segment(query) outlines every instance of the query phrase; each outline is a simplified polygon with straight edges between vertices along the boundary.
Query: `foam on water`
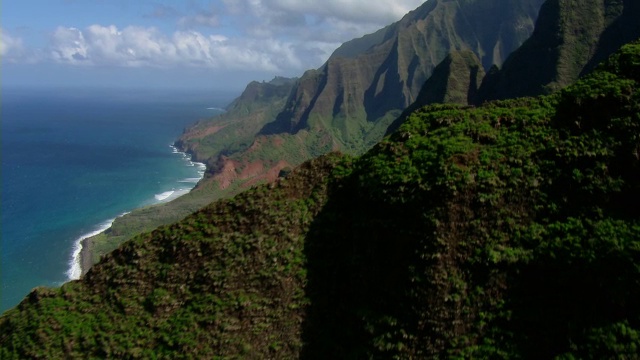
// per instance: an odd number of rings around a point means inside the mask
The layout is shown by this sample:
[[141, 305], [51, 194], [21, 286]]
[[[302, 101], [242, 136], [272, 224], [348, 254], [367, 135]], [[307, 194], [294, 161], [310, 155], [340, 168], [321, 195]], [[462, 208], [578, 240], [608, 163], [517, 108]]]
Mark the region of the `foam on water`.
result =
[[178, 182], [183, 183], [196, 183], [200, 181], [201, 179], [201, 177], [197, 177], [195, 178], [186, 178], [178, 181]]
[[[82, 236], [75, 241], [70, 261], [69, 262], [69, 268], [66, 274], [69, 280], [75, 280], [79, 279], [82, 273], [81, 262], [82, 242], [86, 239], [102, 233], [111, 227], [116, 218], [112, 218], [97, 226], [96, 230]], [[203, 163], [192, 161], [190, 155], [181, 151], [173, 144], [168, 146], [172, 149], [172, 154], [180, 154], [187, 163], [188, 166], [197, 168], [198, 177], [187, 178], [176, 181], [179, 183], [184, 183], [197, 184], [204, 176], [207, 166]], [[192, 188], [179, 188], [166, 191], [154, 195], [154, 199], [153, 203], [157, 204], [171, 201], [188, 193]], [[128, 211], [119, 216], [120, 217], [126, 215]]]
[[[112, 218], [99, 225], [97, 229], [89, 233], [85, 234], [80, 237], [75, 241], [71, 258], [69, 262], [70, 267], [66, 274], [69, 280], [79, 280], [82, 273], [81, 262], [82, 241], [86, 239], [92, 237], [101, 233], [105, 231], [111, 227], [116, 218]], [[129, 212], [125, 212], [118, 217], [120, 217], [125, 215]]]
[[1, 211], [2, 250], [0, 254], [0, 313], [17, 304], [35, 286], [55, 286], [79, 276], [81, 264], [76, 261], [88, 251], [80, 252], [82, 239], [108, 228], [113, 219], [123, 212], [159, 203], [155, 196], [170, 190], [175, 192], [161, 202], [170, 201], [194, 187], [204, 167], [191, 162], [191, 157], [178, 146], [168, 147], [181, 133], [198, 119], [209, 118], [219, 112], [206, 107], [221, 106], [233, 97], [217, 100], [199, 90], [191, 92], [143, 90], [73, 88], [52, 92], [47, 88], [13, 88], [2, 86], [2, 163], [3, 173]]
[[158, 201], [162, 201], [165, 200], [171, 196], [176, 191], [170, 190], [172, 191], [168, 191], [158, 194], [155, 195], [155, 199]]
[[216, 107], [208, 107], [207, 110], [214, 110], [222, 112], [226, 112], [226, 110], [222, 108]]

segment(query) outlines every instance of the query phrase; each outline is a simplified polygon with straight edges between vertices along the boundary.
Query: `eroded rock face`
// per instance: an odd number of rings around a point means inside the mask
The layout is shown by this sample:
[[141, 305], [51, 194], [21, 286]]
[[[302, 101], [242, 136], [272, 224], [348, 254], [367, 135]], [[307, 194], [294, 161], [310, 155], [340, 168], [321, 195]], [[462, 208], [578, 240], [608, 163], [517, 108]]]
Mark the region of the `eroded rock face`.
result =
[[[252, 164], [257, 158], [271, 165], [265, 166], [265, 172], [281, 161], [295, 166], [305, 160], [335, 150], [353, 154], [361, 154], [380, 140], [389, 126], [405, 108], [416, 101], [425, 82], [431, 75], [435, 67], [453, 51], [474, 54], [481, 67], [478, 72], [493, 65], [501, 65], [505, 58], [529, 37], [532, 32], [542, 0], [476, 0], [452, 1], [432, 0], [425, 3], [398, 22], [376, 32], [343, 44], [320, 69], [307, 71], [302, 77], [294, 82], [273, 81], [267, 84], [252, 83], [232, 106], [225, 118], [201, 123], [186, 132], [179, 144], [195, 154], [197, 159], [213, 164], [219, 163], [222, 157], [243, 164]], [[459, 101], [464, 100], [450, 91], [442, 99]], [[252, 150], [254, 142], [260, 142], [260, 156]], [[469, 75], [458, 74], [449, 77], [471, 79]], [[226, 124], [232, 124], [229, 128], [219, 129]]]
[[640, 4], [636, 1], [614, 0], [592, 0], [580, 1], [555, 0], [547, 1], [541, 9], [533, 35], [516, 51], [507, 60], [501, 70], [492, 72], [483, 83], [479, 97], [480, 102], [491, 100], [547, 94], [562, 88], [576, 81], [579, 77], [588, 73], [598, 64], [623, 45], [640, 37]]
[[315, 119], [325, 119], [335, 127], [343, 129], [341, 141], [346, 145], [356, 140], [371, 122], [384, 121], [385, 116], [395, 111], [401, 111], [415, 101], [425, 81], [430, 77], [433, 70], [451, 51], [461, 50], [474, 52], [485, 68], [495, 65], [501, 65], [505, 58], [525, 41], [532, 32], [541, 1], [459, 1], [455, 2], [434, 0], [409, 13], [401, 21], [370, 35], [343, 44], [320, 69], [308, 72], [302, 77], [277, 120], [269, 129], [269, 133], [282, 132], [294, 133], [303, 129], [313, 129]]

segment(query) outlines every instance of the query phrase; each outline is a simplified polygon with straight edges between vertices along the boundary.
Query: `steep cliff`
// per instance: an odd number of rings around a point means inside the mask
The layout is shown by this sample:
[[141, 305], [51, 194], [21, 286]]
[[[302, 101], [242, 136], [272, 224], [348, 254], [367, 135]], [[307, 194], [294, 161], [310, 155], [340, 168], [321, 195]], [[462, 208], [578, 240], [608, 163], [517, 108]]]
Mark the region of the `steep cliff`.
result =
[[280, 77], [276, 77], [271, 82], [252, 82], [248, 84], [242, 94], [228, 106], [225, 113], [212, 119], [201, 121], [188, 128], [175, 144], [195, 156], [195, 160], [201, 162], [208, 162], [216, 155], [246, 150], [251, 144], [256, 135], [265, 124], [271, 121], [274, 116], [281, 111], [288, 96], [297, 80]]
[[415, 102], [408, 106], [403, 112], [387, 129], [388, 134], [395, 132], [398, 128], [408, 117], [412, 113], [424, 106], [431, 104], [475, 104], [478, 100], [478, 91], [484, 77], [485, 73], [481, 63], [474, 53], [467, 51], [453, 51], [435, 68], [430, 78], [426, 81], [417, 97]]
[[[268, 83], [251, 83], [224, 116], [201, 122], [186, 131], [177, 144], [208, 164], [209, 174], [192, 194], [173, 203], [136, 212], [116, 221], [109, 235], [101, 236], [98, 256], [116, 247], [119, 242], [134, 235], [177, 220], [215, 199], [234, 194], [256, 184], [272, 181], [292, 167], [308, 159], [336, 150], [357, 155], [372, 146], [385, 134], [395, 131], [411, 112], [425, 105], [442, 102], [478, 104], [490, 99], [540, 94], [572, 82], [630, 38], [640, 36], [638, 2], [617, 0], [592, 0], [581, 2], [550, 0], [545, 3], [532, 36], [499, 70], [497, 66], [530, 35], [540, 1], [496, 1], [492, 0], [450, 1], [432, 1], [427, 2], [398, 22], [374, 33], [346, 43], [335, 52], [322, 68], [306, 72], [301, 79], [276, 79]], [[477, 88], [485, 68], [489, 71]]]
[[[104, 232], [83, 241], [83, 250], [81, 254], [84, 273], [103, 256], [116, 248], [123, 242], [139, 234], [151, 231], [159, 226], [175, 222], [225, 195], [230, 196], [243, 190], [247, 187], [230, 186], [231, 182], [243, 183], [247, 186], [260, 181], [273, 181], [279, 175], [279, 170], [290, 167], [288, 163], [282, 161], [267, 165], [272, 171], [262, 171], [265, 166], [260, 162], [254, 162], [243, 172], [236, 172], [233, 162], [225, 165], [223, 154], [232, 153], [246, 149], [251, 145], [260, 129], [281, 110], [293, 86], [297, 79], [277, 77], [269, 82], [253, 82], [248, 84], [242, 95], [228, 106], [225, 113], [212, 119], [203, 120], [188, 128], [176, 145], [193, 155], [194, 160], [206, 163], [208, 171], [203, 178], [191, 192], [169, 203], [138, 209], [116, 219], [110, 228]], [[215, 141], [211, 138], [215, 133]]]
[[[235, 148], [233, 153], [225, 152], [223, 159], [211, 152], [200, 154], [197, 146], [192, 145], [190, 131], [179, 142], [196, 152], [200, 158], [218, 157], [215, 162], [232, 160], [241, 165], [238, 171], [249, 165], [256, 156], [268, 161], [283, 160], [295, 165], [311, 157], [335, 150], [358, 154], [369, 148], [381, 139], [390, 123], [409, 105], [413, 103], [435, 67], [453, 50], [473, 51], [485, 67], [500, 65], [505, 58], [530, 36], [542, 0], [464, 0], [456, 1], [430, 0], [405, 16], [402, 20], [375, 33], [346, 43], [339, 48], [321, 68], [307, 71], [295, 85], [281, 111], [262, 128], [252, 147], [247, 150], [244, 137], [241, 141], [243, 145]], [[200, 140], [215, 144], [221, 135], [213, 133]], [[293, 155], [279, 150], [283, 148], [293, 149]]]
[[587, 0], [583, 1], [553, 0], [545, 3], [541, 9], [534, 33], [523, 45], [506, 60], [500, 71], [492, 70], [483, 83], [479, 97], [480, 101], [546, 94], [566, 86], [576, 81], [578, 77], [587, 73], [622, 45], [640, 37], [640, 3], [632, 0]]
[[[283, 172], [311, 158], [337, 150], [352, 154], [359, 154], [377, 143], [388, 130], [389, 126], [408, 105], [413, 104], [412, 110], [433, 101], [471, 101], [476, 89], [468, 89], [467, 99], [459, 96], [468, 80], [475, 87], [483, 68], [499, 64], [531, 34], [541, 0], [461, 0], [457, 1], [431, 0], [405, 16], [402, 20], [376, 32], [343, 44], [320, 69], [307, 71], [300, 79], [277, 78], [268, 83], [252, 82], [224, 115], [198, 123], [186, 130], [176, 144], [193, 155], [195, 159], [208, 165], [209, 172], [192, 193], [171, 203], [135, 211], [117, 220], [109, 231], [86, 241], [86, 249], [93, 249], [93, 262], [125, 240], [135, 235], [178, 220], [215, 199], [235, 194], [256, 184], [273, 181]], [[441, 80], [432, 79], [424, 96], [419, 95], [423, 84], [431, 75], [436, 65], [443, 59], [455, 60], [439, 72]], [[475, 57], [482, 66], [468, 68], [458, 60]], [[475, 75], [467, 75], [466, 71], [473, 71]], [[398, 119], [392, 129], [400, 124]]]
[[[502, 64], [503, 58], [519, 47], [531, 34], [541, 1], [489, 1], [485, 0], [451, 1], [432, 0], [406, 15], [402, 20], [373, 34], [346, 43], [335, 52], [322, 68], [305, 73], [277, 120], [268, 126], [263, 133], [297, 132], [301, 130], [328, 127], [338, 127], [341, 131], [334, 136], [341, 148], [359, 153], [380, 139], [379, 127], [384, 129], [398, 113], [414, 102], [424, 83], [430, 76], [433, 70], [452, 50], [465, 50], [474, 52], [485, 67]], [[371, 136], [369, 142], [361, 143], [362, 136], [377, 131], [377, 136]]]
[[58, 289], [36, 289], [19, 306], [0, 317], [0, 358], [114, 358], [465, 358], [636, 358], [640, 342], [640, 151], [640, 41], [624, 47], [593, 73], [566, 89], [549, 96], [495, 102], [476, 108], [437, 104], [414, 112], [398, 131], [358, 159], [331, 154], [308, 162], [273, 184], [258, 186], [229, 200], [216, 202], [178, 223], [135, 238], [106, 257], [80, 281], [71, 282]]
[[509, 56], [500, 69], [496, 63], [490, 67], [478, 66], [479, 60], [469, 52], [453, 52], [435, 69], [433, 74], [424, 85], [418, 97], [388, 129], [387, 134], [393, 133], [412, 112], [423, 106], [436, 103], [477, 104], [493, 100], [546, 94], [562, 88], [576, 81], [579, 77], [588, 73], [598, 64], [624, 44], [640, 37], [640, 3], [620, 0], [609, 1], [599, 0], [579, 1], [549, 0], [544, 3], [540, 11], [533, 34], [526, 42]]

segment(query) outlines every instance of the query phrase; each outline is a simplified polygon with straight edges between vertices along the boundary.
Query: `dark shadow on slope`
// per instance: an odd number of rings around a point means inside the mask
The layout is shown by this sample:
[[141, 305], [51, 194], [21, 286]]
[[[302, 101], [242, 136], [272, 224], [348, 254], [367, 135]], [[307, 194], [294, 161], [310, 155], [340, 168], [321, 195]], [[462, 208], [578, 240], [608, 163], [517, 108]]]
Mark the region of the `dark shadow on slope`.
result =
[[440, 104], [444, 103], [464, 105], [473, 104], [477, 101], [479, 86], [478, 82], [480, 78], [484, 76], [484, 70], [478, 58], [470, 51], [452, 51], [443, 61], [436, 66], [431, 76], [425, 83], [421, 89], [415, 101], [405, 109], [399, 117], [390, 124], [385, 135], [389, 135], [397, 130], [408, 118], [411, 114], [420, 108], [432, 104]]
[[544, 86], [552, 82], [557, 76], [556, 64], [559, 57], [558, 47], [563, 43], [559, 33], [561, 28], [559, 16], [560, 6], [558, 1], [546, 1], [541, 7], [534, 31], [530, 38], [507, 58], [499, 73], [491, 72], [491, 81], [483, 81], [479, 91], [479, 102], [494, 100], [537, 95], [545, 93]]
[[306, 291], [310, 302], [303, 330], [304, 346], [301, 359], [366, 359], [375, 350], [376, 334], [386, 333], [381, 327], [393, 327], [392, 322], [411, 323], [410, 305], [406, 296], [410, 278], [409, 265], [413, 263], [411, 245], [413, 241], [411, 215], [401, 208], [395, 209], [393, 219], [389, 219], [388, 208], [371, 206], [341, 189], [332, 199], [313, 223], [306, 242], [305, 251], [307, 259], [308, 282]]
[[404, 335], [429, 333], [430, 326], [424, 324], [425, 312], [438, 309], [436, 305], [428, 309], [415, 306], [418, 298], [427, 301], [438, 293], [429, 277], [429, 272], [439, 264], [437, 259], [420, 259], [425, 254], [439, 253], [442, 245], [426, 234], [434, 234], [434, 223], [425, 220], [424, 208], [432, 208], [444, 202], [444, 197], [421, 198], [409, 203], [394, 203], [370, 188], [372, 182], [361, 179], [372, 170], [363, 167], [358, 174], [354, 174], [334, 185], [329, 193], [329, 201], [315, 219], [305, 240], [305, 254], [307, 261], [307, 279], [306, 294], [310, 301], [303, 326], [303, 359], [343, 359], [390, 358], [394, 355], [406, 356], [408, 348], [438, 353], [440, 344], [436, 344], [445, 334], [431, 334], [428, 341], [417, 342], [415, 338], [407, 339]]
[[600, 63], [616, 51], [623, 45], [632, 41], [640, 37], [640, 2], [633, 0], [623, 0], [624, 7], [622, 15], [604, 31], [598, 43], [598, 49], [589, 62], [583, 69], [580, 75], [582, 77], [590, 72]]
[[406, 100], [402, 90], [403, 84], [398, 73], [399, 69], [398, 60], [398, 39], [396, 39], [388, 56], [377, 71], [369, 88], [365, 91], [364, 98], [364, 106], [368, 121], [375, 121], [381, 118], [389, 111], [393, 109], [401, 109], [405, 107]]
[[[297, 86], [293, 88], [285, 106], [285, 109], [278, 114], [273, 122], [267, 124], [259, 131], [259, 135], [271, 135], [285, 133], [289, 133], [294, 134], [307, 127], [310, 114], [315, 109], [315, 105], [318, 99], [322, 95], [328, 80], [329, 62], [327, 62], [320, 71], [321, 72], [308, 76], [306, 75], [298, 81]], [[301, 115], [297, 115], [297, 110], [304, 105], [302, 97], [304, 96], [306, 91], [304, 88], [306, 84], [312, 82], [318, 81], [317, 85], [313, 86], [312, 91], [315, 96], [311, 99]]]

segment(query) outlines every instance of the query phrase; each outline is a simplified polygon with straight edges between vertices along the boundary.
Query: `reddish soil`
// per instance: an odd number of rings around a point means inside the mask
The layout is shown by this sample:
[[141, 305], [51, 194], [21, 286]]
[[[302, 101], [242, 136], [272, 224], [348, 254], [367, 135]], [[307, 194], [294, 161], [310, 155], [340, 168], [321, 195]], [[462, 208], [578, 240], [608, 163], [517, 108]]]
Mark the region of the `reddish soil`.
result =
[[227, 158], [223, 158], [223, 164], [221, 169], [213, 177], [218, 183], [221, 190], [226, 189], [235, 182], [241, 182], [243, 188], [247, 188], [261, 182], [274, 182], [278, 177], [280, 170], [291, 165], [283, 160], [270, 167], [265, 166], [265, 163], [261, 161], [256, 161], [249, 163], [242, 163], [238, 161]]
[[206, 136], [214, 134], [226, 127], [226, 125], [223, 125], [219, 126], [212, 126], [201, 129], [195, 130], [196, 129], [190, 130], [182, 136], [185, 140], [189, 140], [194, 139], [206, 137]]
[[282, 169], [286, 167], [290, 167], [289, 163], [281, 159], [278, 163], [261, 174], [251, 179], [242, 185], [243, 188], [248, 188], [261, 182], [269, 183], [273, 182], [277, 179], [279, 174]]
[[272, 142], [276, 148], [280, 148], [283, 144], [284, 143], [284, 139], [281, 138], [276, 136], [277, 137], [273, 137]]

